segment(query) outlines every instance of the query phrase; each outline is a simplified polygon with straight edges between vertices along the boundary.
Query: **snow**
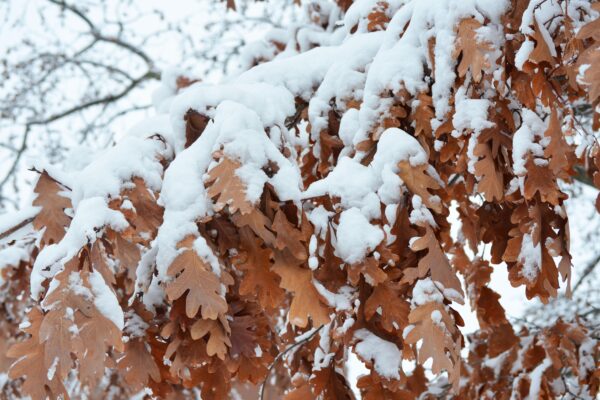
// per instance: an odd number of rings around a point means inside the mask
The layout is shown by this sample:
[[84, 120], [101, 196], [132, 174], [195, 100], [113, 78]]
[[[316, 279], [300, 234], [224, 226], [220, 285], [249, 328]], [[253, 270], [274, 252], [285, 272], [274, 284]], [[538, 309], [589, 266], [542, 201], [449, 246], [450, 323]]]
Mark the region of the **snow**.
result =
[[365, 215], [374, 218], [379, 217], [379, 199], [373, 196], [374, 192], [378, 193], [379, 197], [384, 204], [396, 203], [399, 201], [401, 180], [397, 174], [399, 170], [397, 164], [401, 161], [407, 161], [412, 165], [421, 165], [427, 163], [427, 155], [416, 139], [404, 131], [396, 128], [389, 128], [381, 135], [373, 161], [367, 166], [360, 163], [358, 159], [342, 156], [332, 171], [325, 178], [311, 184], [301, 197], [305, 198], [318, 197], [326, 194], [339, 197], [343, 207], [348, 208], [356, 207], [362, 209]]
[[126, 136], [115, 146], [97, 155], [94, 160], [85, 168], [73, 176], [71, 200], [75, 210], [82, 200], [93, 197], [103, 197], [107, 199], [117, 197], [120, 193], [124, 183], [128, 182], [134, 177], [139, 177], [143, 179], [150, 190], [159, 191], [161, 187], [163, 168], [158, 158], [165, 153], [166, 149], [165, 143], [159, 140], [143, 138], [132, 136]]
[[411, 200], [413, 208], [409, 217], [410, 223], [421, 226], [430, 226], [433, 228], [437, 228], [437, 224], [434, 219], [433, 216], [427, 207], [425, 207], [420, 196], [414, 194]]
[[104, 227], [109, 227], [117, 231], [127, 228], [128, 224], [122, 213], [108, 208], [105, 198], [97, 197], [91, 197], [80, 201], [77, 208], [76, 213], [64, 237], [59, 243], [46, 246], [39, 254], [34, 263], [30, 278], [31, 292], [31, 297], [38, 300], [43, 288], [42, 284], [44, 280], [53, 276], [62, 269], [62, 265], [76, 255], [83, 246], [94, 242]]
[[387, 167], [391, 168], [400, 161], [409, 161], [410, 165], [414, 166], [418, 166], [426, 163], [428, 158], [426, 153], [417, 140], [406, 132], [397, 128], [389, 128], [383, 132], [378, 142], [377, 151], [371, 165], [374, 170], [379, 172]]
[[529, 373], [529, 377], [531, 382], [528, 396], [525, 398], [528, 400], [540, 399], [541, 380], [545, 370], [552, 365], [551, 359], [545, 357], [544, 361], [535, 368]]
[[138, 337], [142, 337], [146, 334], [146, 330], [149, 326], [135, 311], [131, 310], [126, 312], [125, 319], [126, 321], [124, 330], [127, 334], [127, 340]]
[[351, 108], [344, 113], [340, 121], [340, 125], [338, 134], [345, 146], [351, 146], [359, 127], [359, 112], [356, 108]]
[[533, 142], [536, 139], [543, 139], [546, 128], [544, 123], [535, 112], [523, 108], [522, 113], [523, 122], [520, 128], [513, 134], [513, 168], [516, 175], [525, 175], [527, 171], [525, 167], [527, 156], [530, 152], [533, 156], [543, 157], [543, 148], [541, 144]]
[[194, 242], [194, 249], [197, 254], [206, 262], [211, 266], [212, 271], [216, 276], [221, 277], [221, 269], [219, 261], [214, 254], [212, 250], [208, 245], [205, 238], [199, 235]]
[[[377, 49], [378, 41], [381, 35], [377, 33], [370, 33], [349, 38], [339, 46], [320, 46], [290, 58], [276, 59], [269, 63], [261, 64], [240, 75], [234, 82], [239, 83], [249, 83], [268, 82], [273, 85], [287, 89], [291, 95], [298, 96], [307, 101], [312, 97], [315, 88], [321, 84], [332, 67], [348, 78], [353, 79], [352, 66], [349, 71], [344, 64], [351, 65], [362, 64], [368, 60], [372, 59], [372, 55]], [[333, 74], [327, 80], [328, 84], [322, 89], [324, 95], [330, 90], [339, 89], [341, 81]]]
[[398, 379], [400, 375], [401, 362], [402, 358], [401, 353], [396, 344], [385, 340], [374, 334], [368, 330], [363, 328], [355, 331], [354, 336], [359, 341], [355, 347], [356, 353], [366, 360], [372, 360], [375, 369], [382, 377], [390, 379]]
[[18, 211], [9, 213], [5, 213], [0, 215], [0, 233], [4, 233], [10, 230], [22, 222], [27, 220], [36, 216], [40, 208], [32, 206], [28, 206], [23, 208]]
[[[365, 82], [366, 75], [363, 69], [372, 60], [382, 41], [384, 32], [374, 32], [372, 33], [355, 35], [347, 40], [340, 48], [341, 52], [328, 69], [315, 94], [310, 100], [309, 107], [309, 120], [311, 124], [312, 138], [317, 139], [320, 132], [327, 128], [328, 111], [331, 109], [330, 100], [335, 98], [339, 107], [343, 106], [343, 100], [350, 99], [359, 100], [362, 96], [362, 88]], [[355, 133], [355, 125], [358, 115], [356, 110], [351, 112], [353, 121], [346, 121], [345, 129], [349, 128], [347, 124], [350, 123], [354, 131], [345, 131], [346, 143], [352, 143], [347, 139]]]
[[384, 238], [384, 232], [378, 227], [370, 224], [367, 218], [356, 207], [341, 212], [339, 224], [337, 228], [337, 238], [335, 246], [335, 253], [347, 263], [352, 264], [362, 261], [368, 252], [372, 251]]
[[579, 366], [578, 364], [580, 374], [584, 375], [590, 371], [594, 371], [595, 367], [594, 357], [595, 349], [598, 343], [596, 339], [586, 338], [583, 343], [581, 343], [579, 350]]
[[334, 308], [339, 311], [344, 310], [348, 311], [352, 310], [352, 302], [355, 291], [352, 287], [346, 286], [341, 287], [338, 293], [333, 293], [326, 289], [324, 285], [317, 281], [313, 279], [313, 284], [321, 296], [327, 301], [328, 305]]
[[317, 233], [321, 239], [325, 239], [327, 232], [330, 218], [335, 214], [327, 210], [321, 205], [308, 212], [308, 216], [310, 223], [314, 226], [316, 235]]
[[0, 250], [0, 287], [4, 282], [3, 275], [2, 271], [8, 267], [17, 267], [21, 261], [25, 261], [29, 260], [30, 256], [28, 251], [24, 248], [15, 245], [1, 249]]
[[59, 357], [55, 357], [52, 363], [48, 369], [47, 373], [47, 377], [48, 381], [51, 381], [54, 377], [59, 360]]
[[150, 133], [157, 134], [172, 140], [173, 135], [170, 120], [167, 114], [157, 114], [159, 115], [150, 116], [141, 120], [131, 127], [127, 133], [127, 136], [131, 136], [141, 138], [146, 138]]
[[353, 207], [363, 207], [365, 196], [374, 192], [377, 188], [372, 171], [369, 167], [361, 164], [357, 160], [347, 157], [341, 157], [333, 170], [325, 178], [315, 182], [302, 194], [303, 198], [308, 198], [322, 196], [326, 194], [339, 197], [343, 206], [348, 208]]
[[182, 76], [190, 77], [187, 73], [178, 67], [171, 66], [163, 69], [161, 72], [161, 79], [159, 87], [155, 89], [152, 95], [152, 103], [155, 109], [159, 112], [167, 112], [173, 99], [177, 93], [177, 79]]
[[344, 322], [341, 327], [340, 327], [336, 330], [340, 335], [344, 334], [354, 325], [356, 321], [351, 317], [349, 317], [345, 319]]
[[467, 97], [466, 90], [464, 87], [460, 87], [455, 96], [455, 112], [452, 117], [452, 122], [455, 129], [453, 136], [457, 137], [463, 134], [465, 130], [471, 130], [477, 134], [483, 130], [494, 126], [494, 123], [488, 121], [488, 110], [492, 103], [486, 99], [471, 99]]
[[[236, 102], [238, 109], [252, 110], [261, 122], [261, 126], [265, 127], [282, 124], [289, 115], [293, 115], [295, 111], [294, 98], [290, 92], [281, 86], [259, 82], [249, 83], [237, 82], [217, 85], [203, 84], [194, 84], [175, 98], [170, 108], [170, 119], [176, 141], [172, 144], [178, 153], [182, 151], [185, 143], [185, 126], [184, 115], [191, 109], [215, 119], [218, 110], [223, 103]], [[248, 113], [236, 114], [236, 118], [227, 118], [229, 124], [237, 124], [243, 129]]]
[[330, 323], [323, 326], [320, 331], [320, 335], [319, 346], [315, 349], [314, 358], [314, 362], [313, 371], [319, 371], [328, 366], [333, 358], [335, 353], [330, 352], [330, 335], [331, 323]]
[[534, 283], [540, 271], [542, 264], [542, 260], [541, 243], [534, 245], [532, 237], [530, 233], [523, 234], [523, 236], [520, 254], [519, 255], [519, 260], [522, 264], [522, 274], [530, 283]]
[[124, 315], [114, 292], [109, 287], [100, 273], [94, 270], [90, 275], [89, 278], [91, 289], [94, 295], [94, 304], [100, 313], [112, 322], [119, 330], [123, 330], [124, 324]]
[[69, 278], [68, 285], [71, 292], [75, 294], [83, 297], [88, 300], [90, 300], [94, 297], [90, 290], [84, 283], [80, 273], [74, 271], [69, 274]]
[[313, 270], [317, 269], [319, 264], [318, 258], [316, 256], [317, 246], [318, 244], [316, 235], [312, 235], [309, 244], [309, 255], [308, 264], [310, 269]]
[[451, 134], [455, 137], [461, 137], [467, 132], [473, 132], [469, 138], [467, 151], [468, 159], [468, 171], [475, 175], [475, 165], [479, 159], [474, 153], [475, 147], [478, 143], [478, 137], [484, 129], [493, 127], [494, 123], [488, 121], [488, 110], [492, 103], [486, 99], [471, 99], [467, 97], [465, 88], [460, 87], [455, 96], [455, 112], [452, 118], [452, 122], [455, 129]]
[[443, 295], [431, 279], [428, 277], [417, 281], [413, 289], [412, 297], [412, 301], [414, 305], [419, 306], [427, 303], [432, 302], [442, 303], [444, 298]]
[[523, 42], [521, 46], [515, 55], [515, 66], [522, 71], [524, 63], [529, 60], [529, 56], [534, 49], [535, 43], [528, 39]]
[[434, 310], [431, 314], [431, 318], [434, 323], [441, 326], [442, 324], [442, 315], [440, 311], [438, 310]]

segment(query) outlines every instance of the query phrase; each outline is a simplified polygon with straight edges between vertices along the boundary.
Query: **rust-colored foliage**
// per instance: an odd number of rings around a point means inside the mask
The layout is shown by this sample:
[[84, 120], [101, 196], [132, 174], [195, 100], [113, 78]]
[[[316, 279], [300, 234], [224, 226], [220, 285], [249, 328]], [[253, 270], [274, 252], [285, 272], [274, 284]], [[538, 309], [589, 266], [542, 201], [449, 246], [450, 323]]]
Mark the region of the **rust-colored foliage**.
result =
[[[364, 2], [340, 1], [306, 1], [307, 27], [298, 27], [255, 59], [261, 64], [221, 87], [180, 77], [175, 83], [182, 103], [169, 112], [175, 130], [168, 136], [128, 137], [86, 168], [86, 173], [97, 167], [98, 182], [75, 178], [71, 189], [43, 170], [35, 187], [37, 214], [0, 236], [2, 249], [11, 248], [18, 256], [2, 268], [1, 348], [8, 349], [0, 364], [11, 379], [2, 390], [6, 396], [31, 396], [34, 400], [66, 396], [67, 389], [92, 398], [130, 398], [144, 390], [159, 399], [191, 398], [336, 399], [533, 398], [596, 397], [600, 389], [600, 348], [585, 318], [547, 322], [544, 328], [514, 326], [491, 284], [493, 270], [507, 269], [509, 283], [545, 303], [558, 294], [562, 283], [570, 292], [571, 260], [566, 189], [576, 173], [588, 174], [600, 188], [600, 146], [582, 128], [577, 112], [588, 110], [593, 131], [600, 125], [600, 27], [597, 3], [513, 0], [504, 7], [486, 1], [470, 10], [469, 2]], [[354, 393], [346, 370], [353, 351], [370, 371], [359, 379]], [[474, 311], [480, 329], [464, 338], [459, 305], [466, 304]], [[225, 5], [235, 11], [234, 0]]]

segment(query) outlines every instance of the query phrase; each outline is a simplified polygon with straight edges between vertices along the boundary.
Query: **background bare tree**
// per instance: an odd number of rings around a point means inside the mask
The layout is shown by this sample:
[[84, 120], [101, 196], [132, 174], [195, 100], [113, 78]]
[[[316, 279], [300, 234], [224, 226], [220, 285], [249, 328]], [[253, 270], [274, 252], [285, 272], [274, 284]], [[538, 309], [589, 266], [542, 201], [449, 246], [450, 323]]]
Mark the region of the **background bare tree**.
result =
[[237, 2], [236, 10], [227, 9], [225, 2], [203, 0], [174, 4], [157, 1], [39, 0], [2, 0], [0, 4], [0, 51], [3, 55], [0, 66], [0, 211], [18, 208], [21, 190], [29, 185], [29, 177], [25, 171], [32, 161], [55, 163], [63, 161], [71, 153], [85, 153], [85, 147], [96, 149], [111, 144], [114, 132], [125, 129], [151, 107], [149, 91], [154, 90], [163, 70], [176, 66], [179, 71], [208, 80], [218, 80], [225, 74], [235, 73], [243, 64], [240, 54], [246, 44], [256, 40], [262, 32], [292, 18], [297, 9], [290, 0], [281, 0], [256, 3]]

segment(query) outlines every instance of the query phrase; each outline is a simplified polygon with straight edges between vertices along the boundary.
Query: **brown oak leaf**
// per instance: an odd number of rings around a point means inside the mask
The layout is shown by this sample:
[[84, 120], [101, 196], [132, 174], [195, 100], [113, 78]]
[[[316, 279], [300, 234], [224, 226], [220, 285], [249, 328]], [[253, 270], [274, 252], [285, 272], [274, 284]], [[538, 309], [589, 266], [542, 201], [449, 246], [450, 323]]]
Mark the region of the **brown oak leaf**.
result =
[[433, 199], [430, 190], [435, 190], [440, 188], [440, 186], [436, 180], [427, 174], [428, 164], [413, 166], [407, 161], [401, 161], [398, 163], [399, 171], [399, 175], [410, 191], [420, 197], [425, 205], [439, 214], [442, 209], [439, 199]]
[[[424, 235], [412, 243], [411, 248], [414, 251], [428, 250], [427, 254], [419, 260], [417, 267], [404, 270], [404, 275], [402, 282], [412, 283], [418, 279], [424, 278], [428, 273], [431, 273], [431, 279], [442, 285], [444, 289], [452, 289], [455, 293], [450, 299], [458, 302], [462, 304], [462, 298], [464, 294], [459, 280], [452, 268], [445, 254], [442, 250], [433, 230], [428, 226]], [[443, 293], [447, 296], [448, 292]]]
[[409, 322], [415, 326], [408, 333], [405, 338], [406, 344], [415, 344], [422, 339], [422, 344], [419, 350], [418, 357], [419, 363], [422, 364], [431, 357], [433, 361], [432, 366], [432, 373], [437, 374], [444, 370], [448, 371], [450, 381], [456, 388], [458, 384], [460, 365], [460, 342], [454, 339], [457, 329], [454, 322], [441, 303], [431, 302], [417, 307], [410, 312], [409, 317]]
[[410, 305], [406, 300], [401, 297], [397, 288], [391, 283], [387, 282], [377, 285], [374, 289], [372, 293], [366, 301], [364, 310], [367, 320], [371, 320], [376, 314], [379, 315], [382, 327], [389, 332], [396, 330], [402, 331], [408, 324], [408, 315], [410, 311]]
[[22, 385], [22, 391], [34, 400], [45, 400], [48, 396], [51, 398], [57, 398], [62, 395], [66, 398], [67, 394], [66, 390], [59, 376], [56, 372], [50, 376], [48, 367], [46, 366], [44, 345], [40, 341], [40, 329], [43, 318], [43, 313], [39, 308], [35, 307], [27, 315], [27, 319], [30, 325], [23, 329], [30, 337], [23, 341], [14, 344], [8, 351], [7, 356], [16, 360], [10, 368], [8, 375], [10, 379], [17, 379], [21, 377], [26, 377]]
[[65, 214], [64, 210], [71, 207], [71, 203], [70, 199], [59, 194], [66, 190], [44, 170], [43, 170], [33, 191], [38, 195], [32, 204], [42, 208], [33, 221], [33, 225], [36, 230], [41, 230], [45, 228], [41, 241], [43, 245], [59, 242], [63, 237], [65, 233], [65, 229], [70, 223], [70, 218]]
[[190, 332], [192, 339], [197, 340], [209, 334], [206, 349], [208, 355], [211, 356], [215, 355], [222, 360], [224, 360], [229, 347], [231, 347], [231, 342], [229, 338], [230, 330], [226, 319], [222, 317], [218, 320], [200, 319], [195, 322], [190, 329]]
[[240, 234], [243, 245], [246, 250], [245, 254], [240, 257], [238, 267], [245, 272], [239, 290], [241, 295], [250, 295], [256, 293], [261, 306], [268, 308], [273, 308], [279, 305], [285, 297], [285, 293], [279, 286], [280, 279], [278, 275], [271, 270], [271, 258], [272, 250], [262, 247], [260, 241], [250, 232], [248, 228], [242, 228]]
[[329, 309], [319, 299], [319, 294], [312, 282], [312, 272], [308, 269], [303, 268], [297, 265], [297, 261], [291, 255], [280, 252], [275, 252], [275, 262], [273, 269], [281, 278], [280, 286], [285, 289], [293, 293], [292, 302], [289, 311], [289, 319], [292, 324], [299, 327], [304, 328], [308, 325], [309, 318], [312, 320], [313, 326], [317, 327], [329, 322]]
[[477, 187], [479, 191], [483, 193], [485, 198], [489, 202], [498, 201], [502, 199], [504, 195], [504, 181], [502, 172], [498, 170], [489, 146], [487, 143], [478, 143], [474, 150], [474, 156], [481, 157], [475, 164], [475, 173], [479, 180]]
[[225, 157], [219, 164], [211, 169], [208, 174], [208, 195], [212, 198], [217, 198], [215, 206], [217, 212], [228, 206], [230, 214], [233, 214], [239, 210], [241, 214], [247, 214], [251, 212], [254, 207], [252, 203], [246, 199], [246, 185], [236, 173], [237, 169], [242, 165], [239, 162]]
[[217, 319], [218, 316], [226, 313], [228, 308], [227, 303], [221, 293], [221, 281], [213, 272], [210, 265], [201, 258], [193, 248], [194, 236], [189, 236], [180, 242], [177, 248], [184, 249], [170, 265], [167, 272], [174, 279], [166, 285], [166, 293], [169, 300], [173, 301], [186, 294], [186, 314], [189, 318], [193, 318], [201, 307], [201, 314], [203, 319]]
[[462, 53], [462, 58], [458, 67], [458, 73], [461, 78], [466, 75], [467, 70], [471, 69], [472, 77], [475, 82], [480, 82], [482, 77], [482, 71], [490, 66], [486, 56], [493, 48], [490, 43], [479, 41], [477, 30], [482, 27], [482, 24], [474, 18], [462, 19], [458, 26], [456, 45], [453, 55], [455, 57]]
[[151, 378], [155, 382], [161, 382], [161, 376], [160, 371], [145, 341], [141, 338], [132, 338], [125, 345], [123, 357], [118, 360], [118, 367], [122, 372], [124, 378], [128, 385], [135, 391], [140, 390], [147, 386]]

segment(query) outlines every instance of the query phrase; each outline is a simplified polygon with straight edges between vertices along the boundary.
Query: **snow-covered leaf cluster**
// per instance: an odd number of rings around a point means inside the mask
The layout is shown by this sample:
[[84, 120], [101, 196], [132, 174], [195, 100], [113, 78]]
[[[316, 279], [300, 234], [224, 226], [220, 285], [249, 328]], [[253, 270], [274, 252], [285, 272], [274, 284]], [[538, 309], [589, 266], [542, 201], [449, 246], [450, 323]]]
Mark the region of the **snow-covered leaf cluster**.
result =
[[[259, 45], [247, 48], [248, 70], [213, 85], [167, 74], [155, 98], [156, 115], [143, 121], [111, 148], [96, 155], [82, 170], [66, 173], [50, 167], [40, 173], [33, 210], [23, 210], [25, 222], [3, 236], [8, 261], [3, 269], [4, 291], [20, 295], [17, 305], [7, 304], [6, 315], [21, 322], [25, 303], [32, 305], [21, 327], [28, 337], [11, 347], [10, 389], [39, 399], [67, 392], [90, 394], [104, 390], [116, 399], [144, 390], [159, 398], [198, 391], [203, 399], [243, 397], [342, 399], [355, 396], [344, 370], [352, 352], [370, 371], [356, 382], [364, 399], [401, 398], [591, 398], [599, 393], [599, 342], [585, 319], [559, 320], [537, 332], [513, 328], [490, 282], [494, 268], [508, 269], [509, 282], [545, 303], [558, 294], [562, 282], [570, 293], [572, 259], [565, 188], [582, 164], [591, 175], [600, 163], [600, 148], [579, 120], [578, 107], [585, 103], [594, 109], [592, 130], [598, 130], [600, 17], [598, 4], [582, 0], [441, 0], [303, 1], [304, 19], [289, 30], [276, 29]], [[467, 358], [459, 306], [467, 302], [475, 312], [480, 329], [470, 338]]]

